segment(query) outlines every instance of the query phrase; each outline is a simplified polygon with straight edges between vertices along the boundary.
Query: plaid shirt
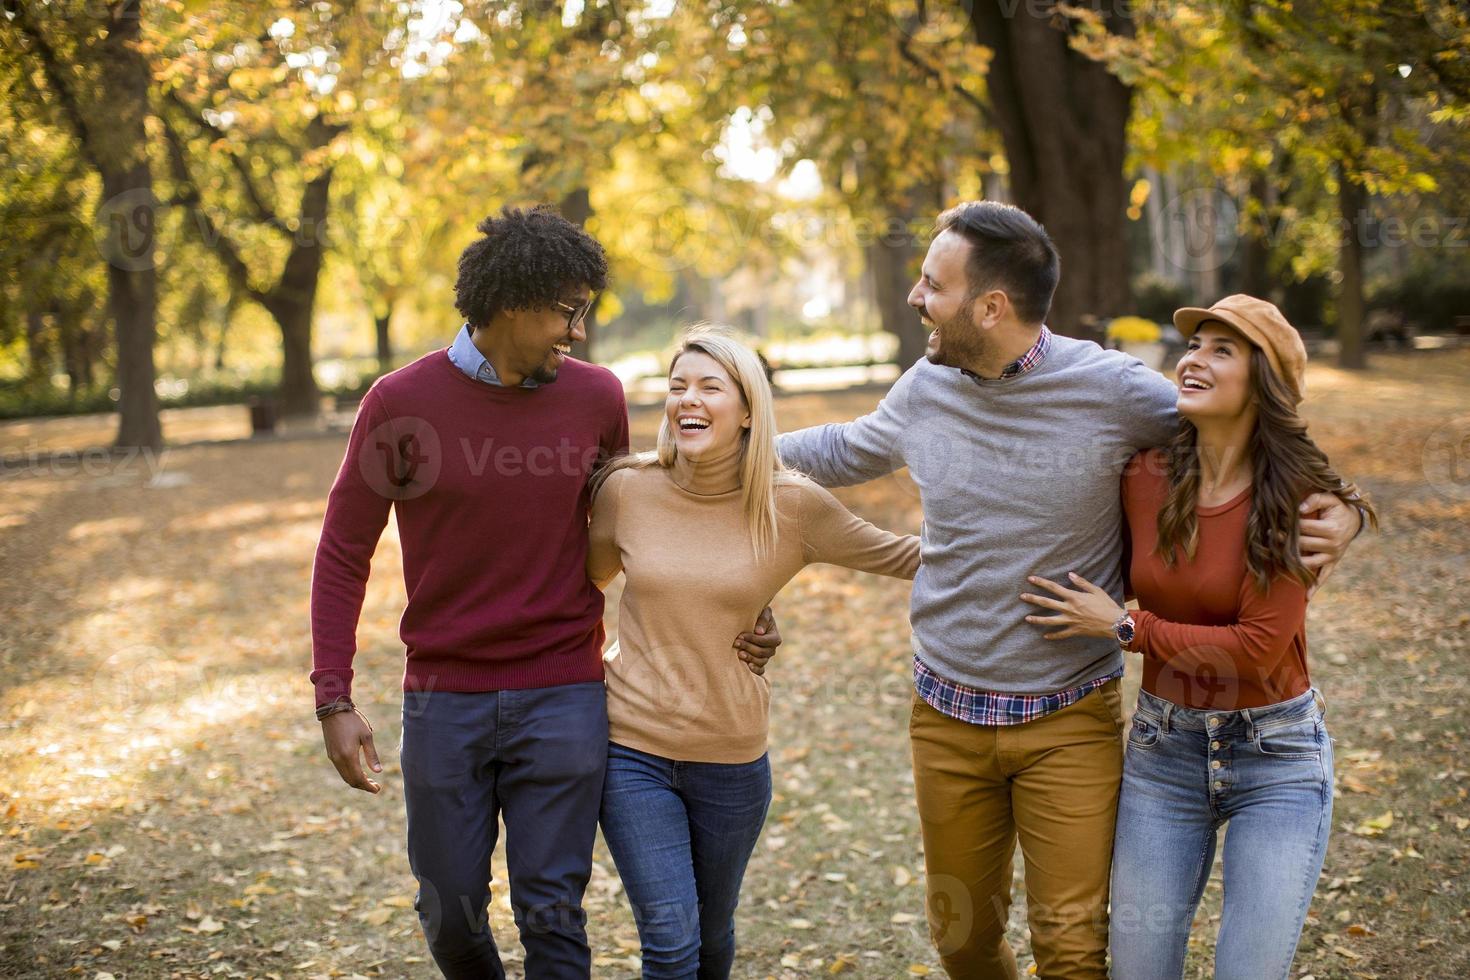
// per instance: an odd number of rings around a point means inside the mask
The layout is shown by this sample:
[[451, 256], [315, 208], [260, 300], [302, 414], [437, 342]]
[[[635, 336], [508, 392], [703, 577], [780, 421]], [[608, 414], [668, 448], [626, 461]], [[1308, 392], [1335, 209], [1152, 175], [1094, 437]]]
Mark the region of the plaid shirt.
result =
[[936, 710], [952, 718], [972, 724], [997, 726], [1020, 724], [1038, 719], [1075, 703], [1084, 696], [1112, 680], [1123, 676], [1122, 670], [1095, 679], [1073, 688], [1052, 694], [1018, 695], [985, 691], [940, 678], [917, 655], [914, 660], [916, 693], [927, 703]]
[[[1022, 375], [1030, 371], [1042, 362], [1050, 348], [1052, 335], [1048, 328], [1043, 323], [1038, 339], [1027, 352], [1006, 366], [1000, 374], [1000, 380], [1008, 380]], [[976, 381], [982, 380], [980, 376], [961, 368], [962, 373]]]
[[[1032, 721], [1071, 705], [1087, 694], [1122, 675], [1121, 671], [1089, 681], [1077, 687], [1051, 694], [1033, 695], [1015, 695], [981, 690], [944, 679], [936, 674], [916, 655], [915, 660], [915, 689], [920, 697], [939, 712], [974, 725], [1013, 725]], [[1024, 375], [1043, 361], [1051, 345], [1051, 331], [1043, 324], [1037, 341], [1026, 353], [1008, 365], [1000, 374], [1001, 381]], [[971, 372], [965, 371], [966, 375], [978, 380]]]

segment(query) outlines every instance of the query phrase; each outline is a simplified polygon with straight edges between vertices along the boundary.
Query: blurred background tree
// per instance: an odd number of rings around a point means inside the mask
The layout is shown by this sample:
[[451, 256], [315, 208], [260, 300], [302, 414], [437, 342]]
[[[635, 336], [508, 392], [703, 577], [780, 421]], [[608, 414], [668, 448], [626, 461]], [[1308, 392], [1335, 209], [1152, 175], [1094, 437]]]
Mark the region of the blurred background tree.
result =
[[405, 0], [389, 3], [163, 0], [4, 0], [0, 5], [0, 160], [12, 177], [1, 187], [0, 416], [117, 409], [119, 445], [159, 446], [158, 407], [270, 397], [285, 415], [316, 414], [323, 391], [351, 397], [378, 375], [452, 339], [454, 261], [481, 218], [505, 205], [552, 201], [606, 245], [614, 273], [580, 354], [610, 364], [627, 379], [660, 370], [661, 352], [683, 322], [724, 319], [758, 336], [779, 365], [892, 360], [901, 368], [921, 357], [925, 336], [905, 302], [936, 213], [978, 196], [1016, 202], [1046, 223], [1063, 254], [1063, 280], [1050, 321], [1055, 330], [1096, 337], [1107, 320], [1130, 312], [1165, 321], [1173, 308], [1242, 289], [1274, 298], [1317, 344], [1332, 339], [1344, 366], [1364, 366], [1369, 348], [1469, 324], [1467, 94], [1470, 17], [1463, 5], [1423, 0], [1162, 0], [1117, 6], [998, 0], [868, 0], [774, 4], [752, 0]]
[[[100, 229], [100, 249], [106, 257], [107, 314], [113, 325], [114, 372], [118, 388], [118, 446], [161, 448], [153, 356], [156, 334], [157, 278], [154, 262], [156, 201], [146, 133], [149, 71], [142, 44], [142, 6], [140, 0], [123, 0], [110, 4], [5, 4], [6, 75], [15, 98], [11, 128], [17, 141], [44, 127], [67, 133], [77, 155], [100, 177], [101, 203], [95, 219]], [[27, 337], [37, 336], [31, 327], [62, 297], [71, 294], [74, 313], [91, 302], [85, 285], [53, 283], [33, 300], [26, 298]], [[56, 212], [35, 211], [41, 223], [50, 223]], [[21, 200], [21, 206], [34, 210], [38, 202]], [[65, 173], [76, 173], [71, 165], [61, 164]], [[52, 197], [53, 204], [77, 198]]]

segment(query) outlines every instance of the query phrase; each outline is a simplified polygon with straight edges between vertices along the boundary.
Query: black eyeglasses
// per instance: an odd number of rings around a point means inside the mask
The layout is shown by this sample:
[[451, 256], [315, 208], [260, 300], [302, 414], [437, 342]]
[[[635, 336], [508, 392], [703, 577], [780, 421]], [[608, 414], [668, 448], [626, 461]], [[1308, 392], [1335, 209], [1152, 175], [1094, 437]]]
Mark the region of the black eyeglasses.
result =
[[571, 305], [558, 300], [552, 302], [554, 306], [568, 315], [568, 329], [572, 328], [585, 319], [596, 299], [595, 295], [589, 297], [585, 302], [577, 306]]

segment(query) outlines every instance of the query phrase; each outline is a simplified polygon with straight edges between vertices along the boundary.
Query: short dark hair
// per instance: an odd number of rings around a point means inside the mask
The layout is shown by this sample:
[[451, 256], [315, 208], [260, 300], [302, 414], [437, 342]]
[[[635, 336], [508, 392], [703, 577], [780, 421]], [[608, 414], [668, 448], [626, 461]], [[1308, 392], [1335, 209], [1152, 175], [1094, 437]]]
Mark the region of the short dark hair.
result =
[[476, 226], [483, 236], [470, 244], [460, 255], [455, 289], [456, 307], [472, 326], [484, 325], [500, 311], [550, 307], [563, 296], [567, 287], [584, 284], [596, 291], [607, 286], [607, 258], [601, 245], [586, 231], [562, 217], [552, 206], [544, 204], [525, 210], [505, 206], [498, 216], [487, 217]]
[[999, 288], [1006, 292], [1018, 317], [1026, 323], [1043, 322], [1047, 316], [1060, 276], [1059, 254], [1044, 227], [1025, 211], [1015, 206], [992, 201], [964, 202], [943, 212], [936, 221], [935, 234], [952, 230], [966, 239], [972, 247], [966, 267], [971, 299], [987, 290]]

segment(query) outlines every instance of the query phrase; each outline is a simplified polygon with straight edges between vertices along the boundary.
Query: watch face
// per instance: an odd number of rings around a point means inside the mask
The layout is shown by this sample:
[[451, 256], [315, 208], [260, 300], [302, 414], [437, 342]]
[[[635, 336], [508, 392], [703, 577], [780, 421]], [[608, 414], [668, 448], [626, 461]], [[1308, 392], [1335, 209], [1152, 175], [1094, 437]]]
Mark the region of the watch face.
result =
[[1127, 644], [1133, 641], [1135, 630], [1134, 624], [1130, 619], [1118, 625], [1115, 631], [1121, 644]]

